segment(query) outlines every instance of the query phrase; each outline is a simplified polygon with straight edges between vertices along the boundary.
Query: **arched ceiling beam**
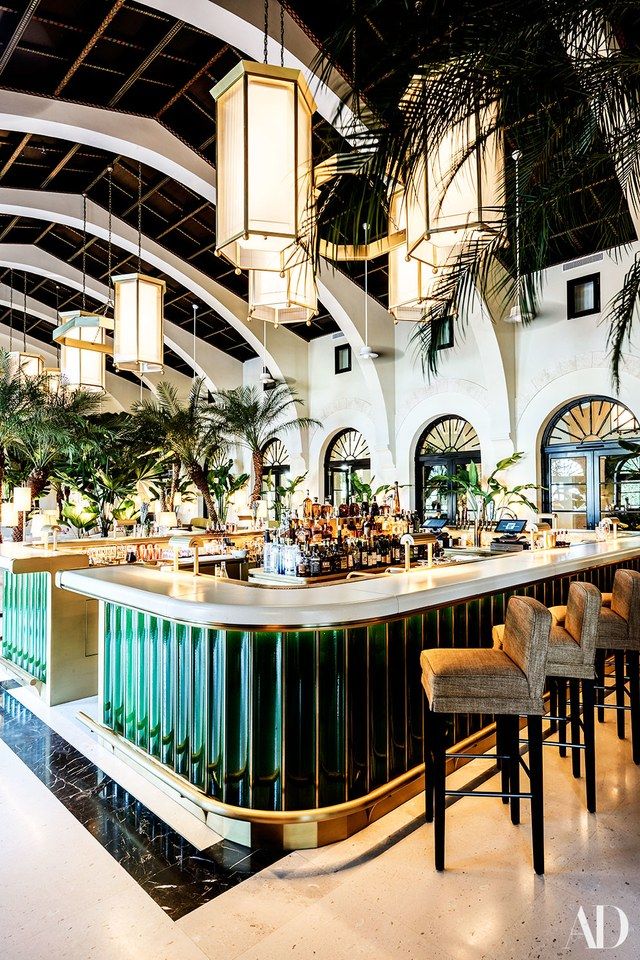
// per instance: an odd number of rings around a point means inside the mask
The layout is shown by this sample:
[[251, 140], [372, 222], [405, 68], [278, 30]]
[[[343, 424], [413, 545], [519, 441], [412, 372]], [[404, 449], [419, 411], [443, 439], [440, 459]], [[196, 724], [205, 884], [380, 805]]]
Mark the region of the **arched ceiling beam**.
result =
[[[360, 287], [349, 278], [334, 271], [330, 263], [324, 262], [323, 276], [317, 279], [320, 298], [345, 334], [359, 363], [375, 404], [381, 401], [383, 387], [380, 376], [370, 361], [359, 362], [358, 349], [364, 343], [363, 294]], [[134, 141], [140, 146], [136, 131], [138, 118], [130, 118], [128, 139], [101, 142], [101, 131], [108, 128], [110, 111], [95, 107], [84, 107], [71, 103], [63, 103], [64, 113], [75, 137], [85, 143], [127, 155]], [[306, 349], [300, 340], [284, 328], [270, 332], [271, 358], [266, 361], [272, 373], [284, 379], [281, 369], [285, 368], [289, 377], [295, 379], [299, 391], [304, 392], [306, 356]], [[172, 163], [176, 180], [186, 186], [192, 186], [201, 158], [191, 149], [174, 153], [177, 144], [184, 146], [158, 123], [156, 148]], [[262, 332], [260, 324], [247, 325], [245, 321], [248, 311], [246, 303], [221, 285], [207, 278], [207, 282], [220, 302], [225, 297], [234, 316], [244, 322], [237, 328], [258, 353], [262, 354]], [[31, 95], [13, 106], [13, 116], [17, 117], [17, 109], [30, 110], [38, 116], [42, 133], [54, 137], [61, 135], [59, 125], [52, 117], [48, 99]], [[384, 321], [370, 325], [375, 337], [371, 345], [381, 348], [387, 355], [393, 348], [393, 326], [387, 314], [374, 298], [369, 298], [369, 313], [371, 317], [382, 315]], [[193, 275], [205, 276], [181, 261], [174, 259]], [[345, 308], [345, 303], [358, 305], [354, 313]], [[121, 128], [125, 126], [122, 115], [117, 114]], [[219, 309], [220, 313], [231, 322], [230, 316]], [[166, 256], [172, 256], [163, 248], [157, 247]], [[215, 175], [213, 167], [209, 167], [212, 181]], [[0, 129], [3, 114], [0, 107]]]
[[175, 136], [155, 119], [139, 116], [131, 117], [117, 111], [4, 89], [0, 103], [0, 129], [58, 138], [82, 144], [134, 159], [170, 177], [214, 204], [216, 199], [215, 172], [208, 162]]
[[[247, 304], [226, 288], [149, 238], [142, 236], [142, 259], [164, 274], [169, 276], [215, 310], [232, 326], [239, 331], [258, 354], [264, 353], [260, 325], [247, 323]], [[83, 198], [79, 195], [66, 194], [44, 191], [0, 188], [0, 213], [30, 218], [67, 225], [79, 230], [83, 229]], [[281, 380], [285, 380], [285, 371], [298, 379], [307, 359], [307, 344], [281, 327], [270, 334], [266, 360], [271, 372]], [[137, 230], [114, 216], [112, 220], [112, 243], [133, 256], [137, 255], [138, 245]], [[106, 241], [109, 234], [108, 212], [89, 200], [87, 204], [87, 232]], [[306, 372], [301, 382], [306, 383]]]
[[[165, 320], [165, 343], [204, 379], [208, 389], [213, 390], [241, 385], [242, 379], [242, 364], [199, 338], [197, 346], [197, 362], [194, 367], [192, 355], [192, 338], [184, 329]], [[22, 244], [0, 244], [0, 266], [41, 276], [78, 291], [82, 291], [82, 273], [75, 268], [34, 245]], [[56, 310], [27, 297], [27, 312], [54, 326], [57, 322]], [[86, 288], [88, 296], [102, 304], [108, 301], [108, 286], [88, 277]], [[7, 306], [9, 302], [9, 287], [3, 284], [0, 288], [0, 295], [5, 294]], [[19, 309], [21, 301], [14, 290], [14, 308]], [[148, 379], [151, 385], [158, 381], [156, 377]]]

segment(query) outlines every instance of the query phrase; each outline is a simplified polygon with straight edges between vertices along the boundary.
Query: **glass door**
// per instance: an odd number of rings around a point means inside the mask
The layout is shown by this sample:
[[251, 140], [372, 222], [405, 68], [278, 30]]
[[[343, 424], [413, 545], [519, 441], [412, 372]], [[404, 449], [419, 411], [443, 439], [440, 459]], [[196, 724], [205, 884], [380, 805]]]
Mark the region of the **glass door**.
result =
[[590, 481], [591, 458], [586, 455], [553, 454], [549, 455], [549, 500], [550, 510], [558, 514], [558, 523], [561, 528], [576, 529], [585, 529], [594, 524], [593, 506], [589, 504], [589, 492], [593, 485]]

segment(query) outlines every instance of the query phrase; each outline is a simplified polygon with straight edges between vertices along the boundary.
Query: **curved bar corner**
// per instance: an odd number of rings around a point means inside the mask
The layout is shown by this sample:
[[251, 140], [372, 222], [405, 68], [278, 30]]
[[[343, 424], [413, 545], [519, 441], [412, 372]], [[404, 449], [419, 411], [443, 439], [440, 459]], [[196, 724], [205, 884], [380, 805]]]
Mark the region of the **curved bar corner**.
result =
[[[288, 849], [315, 846], [347, 837], [419, 791], [422, 785], [423, 726], [419, 654], [424, 647], [491, 644], [491, 625], [502, 621], [511, 594], [533, 595], [547, 605], [564, 603], [571, 579], [586, 579], [609, 591], [618, 566], [640, 569], [640, 536], [627, 536], [615, 542], [582, 544], [571, 549], [509, 555], [457, 568], [422, 570], [324, 586], [286, 590], [142, 569], [68, 570], [57, 575], [61, 587], [100, 601], [99, 722], [85, 718], [101, 737], [205, 813], [219, 833], [246, 844], [273, 843]], [[491, 718], [458, 717], [450, 733], [451, 742], [480, 746], [491, 734]]]

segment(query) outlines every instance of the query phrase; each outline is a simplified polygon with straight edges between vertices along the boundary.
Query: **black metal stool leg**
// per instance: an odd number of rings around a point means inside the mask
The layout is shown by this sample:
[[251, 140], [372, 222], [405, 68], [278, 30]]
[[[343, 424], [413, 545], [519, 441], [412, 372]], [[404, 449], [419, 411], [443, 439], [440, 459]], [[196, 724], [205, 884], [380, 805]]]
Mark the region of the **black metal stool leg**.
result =
[[629, 678], [632, 755], [633, 761], [636, 765], [640, 764], [640, 676], [639, 672], [640, 654], [638, 651], [627, 651], [627, 666]]
[[586, 802], [588, 811], [592, 813], [596, 813], [596, 778], [595, 755], [595, 728], [594, 705], [594, 680], [582, 680], [583, 720], [585, 751]]
[[531, 786], [531, 813], [532, 835], [533, 862], [535, 873], [541, 876], [544, 872], [544, 809], [543, 776], [542, 741], [542, 718], [538, 716], [529, 716], [527, 720], [528, 724], [529, 748], [529, 762]]
[[[567, 716], [567, 685], [566, 680], [557, 677], [557, 691], [558, 717], [561, 718], [558, 725], [559, 735], [559, 739], [561, 743], [568, 743], [567, 729], [568, 729], [566, 718]], [[566, 747], [561, 746], [559, 749], [560, 756], [564, 758], [567, 754]]]
[[[555, 678], [551, 677], [549, 680], [549, 712], [552, 717], [558, 717], [558, 703], [557, 684]], [[550, 720], [550, 730], [551, 734], [557, 733], [558, 727], [557, 720]]]
[[[596, 650], [595, 669], [596, 684], [600, 688], [604, 687], [605, 679], [606, 651], [602, 649]], [[599, 688], [596, 692], [596, 702], [598, 706], [597, 713], [597, 718], [599, 723], [605, 723], [605, 711], [602, 705], [605, 699], [605, 690]]]
[[581, 742], [580, 725], [580, 700], [579, 681], [575, 679], [569, 679], [570, 699], [570, 707], [571, 741], [575, 748], [571, 751], [572, 755], [572, 771], [574, 778], [579, 779], [581, 774], [581, 768], [580, 751], [579, 746]]
[[520, 752], [519, 733], [520, 725], [518, 716], [505, 717], [505, 723], [508, 729], [509, 777], [508, 785], [509, 791], [512, 795], [510, 802], [511, 821], [515, 825], [520, 824], [520, 798], [515, 795], [520, 793]]
[[615, 688], [617, 724], [617, 734], [619, 739], [623, 740], [625, 737], [625, 712], [623, 708], [625, 699], [624, 692], [625, 662], [624, 655], [624, 651], [617, 649], [614, 653], [615, 675]]
[[434, 826], [435, 860], [435, 867], [437, 871], [443, 871], [445, 867], [445, 828], [446, 798], [445, 794], [446, 784], [446, 715], [433, 712], [432, 717], [433, 740]]
[[[509, 754], [509, 740], [506, 722], [507, 718], [500, 716], [496, 716], [496, 751], [498, 755], [504, 757]], [[509, 792], [509, 760], [498, 760], [498, 766], [501, 772], [501, 790], [504, 795]], [[509, 798], [503, 795], [502, 802], [505, 805], [509, 803]]]
[[432, 752], [433, 746], [433, 728], [432, 715], [427, 697], [423, 695], [423, 745], [425, 769], [425, 819], [427, 823], [432, 823], [434, 818], [433, 795], [433, 756]]

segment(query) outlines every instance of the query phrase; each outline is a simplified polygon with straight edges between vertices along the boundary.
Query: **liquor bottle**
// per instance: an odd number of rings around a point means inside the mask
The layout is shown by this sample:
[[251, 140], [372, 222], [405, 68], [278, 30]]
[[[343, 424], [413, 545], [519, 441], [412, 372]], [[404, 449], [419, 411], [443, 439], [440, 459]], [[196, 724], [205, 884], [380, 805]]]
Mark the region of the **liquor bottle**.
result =
[[380, 507], [377, 501], [376, 495], [373, 495], [372, 500], [370, 506], [370, 515], [372, 519], [377, 518], [380, 514]]
[[399, 516], [401, 512], [401, 508], [399, 490], [399, 485], [398, 481], [395, 481], [394, 486], [394, 493], [393, 512], [395, 516]]
[[321, 518], [322, 508], [319, 502], [318, 497], [315, 497], [312, 503], [311, 508], [311, 515], [314, 520]]
[[339, 504], [338, 514], [341, 519], [346, 519], [349, 515], [349, 505], [346, 501]]
[[312, 515], [312, 506], [313, 502], [310, 496], [309, 490], [307, 490], [306, 496], [303, 501], [303, 517], [306, 519], [311, 519]]
[[305, 550], [300, 548], [297, 566], [297, 576], [301, 578], [307, 578], [310, 572], [309, 567], [309, 560]]

